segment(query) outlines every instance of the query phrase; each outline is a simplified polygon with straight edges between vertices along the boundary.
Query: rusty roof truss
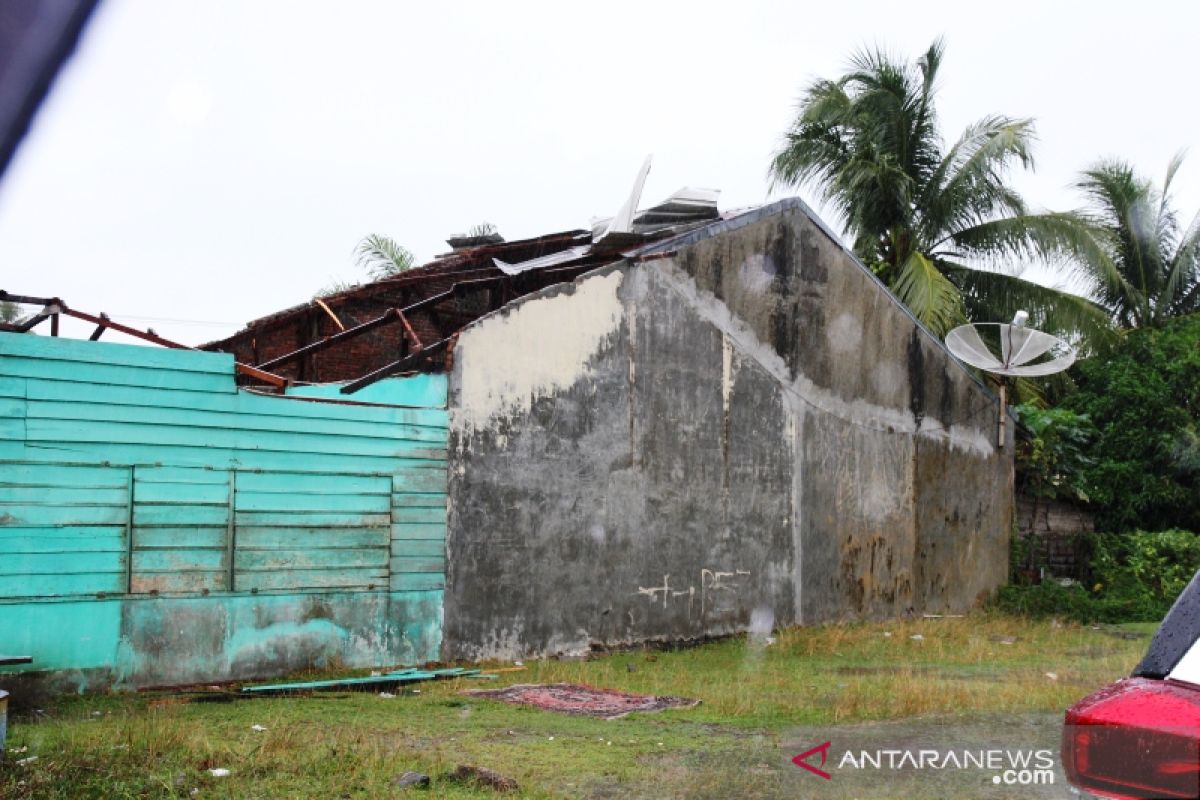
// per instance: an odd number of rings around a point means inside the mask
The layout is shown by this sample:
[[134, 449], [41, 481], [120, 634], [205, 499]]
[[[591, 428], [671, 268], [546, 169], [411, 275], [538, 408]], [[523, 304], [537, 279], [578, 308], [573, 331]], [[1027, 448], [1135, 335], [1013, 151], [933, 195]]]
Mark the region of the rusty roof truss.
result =
[[[160, 337], [151, 329], [144, 331], [116, 322], [103, 312], [97, 316], [71, 308], [59, 298], [46, 298], [12, 294], [0, 289], [0, 302], [42, 306], [42, 310], [28, 319], [17, 323], [0, 323], [0, 331], [23, 333], [28, 332], [49, 319], [51, 336], [59, 336], [59, 316], [64, 315], [97, 325], [89, 338], [92, 342], [98, 340], [106, 330], [111, 329], [148, 342], [172, 349], [193, 350], [198, 349]], [[286, 388], [289, 382], [286, 378], [247, 364], [235, 362], [236, 373], [257, 382], [269, 385], [280, 391]]]

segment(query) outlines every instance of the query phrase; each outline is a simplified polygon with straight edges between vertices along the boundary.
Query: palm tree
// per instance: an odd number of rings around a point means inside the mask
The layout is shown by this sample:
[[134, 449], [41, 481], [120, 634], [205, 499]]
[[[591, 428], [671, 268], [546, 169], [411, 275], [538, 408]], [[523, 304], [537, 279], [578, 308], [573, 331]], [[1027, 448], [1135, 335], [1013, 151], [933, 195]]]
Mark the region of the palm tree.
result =
[[1103, 250], [1079, 261], [1084, 275], [1090, 279], [1092, 293], [1120, 327], [1158, 326], [1171, 317], [1200, 312], [1200, 214], [1182, 231], [1176, 213], [1170, 206], [1170, 186], [1182, 163], [1182, 153], [1171, 159], [1161, 190], [1138, 175], [1128, 163], [1113, 159], [1101, 161], [1082, 173], [1075, 185], [1089, 199], [1089, 207], [1078, 215], [1099, 232]]
[[1012, 167], [1032, 168], [1033, 121], [993, 115], [971, 124], [948, 150], [942, 144], [935, 108], [936, 80], [945, 48], [939, 39], [913, 64], [898, 61], [880, 50], [863, 50], [852, 58], [850, 71], [837, 80], [817, 80], [808, 87], [800, 103], [799, 112], [770, 166], [774, 184], [809, 186], [844, 219], [855, 252], [927, 326], [940, 335], [962, 321], [1009, 319], [1018, 308], [1027, 308], [1036, 324], [1066, 331], [1094, 333], [1106, 325], [1105, 313], [1088, 300], [1014, 277], [1010, 265], [1016, 261], [1098, 249], [1083, 220], [1071, 214], [1030, 213], [1021, 197], [1006, 184]]
[[372, 234], [362, 239], [356, 249], [356, 263], [366, 270], [371, 280], [378, 280], [395, 275], [412, 268], [416, 265], [416, 258], [413, 253], [386, 235]]
[[[416, 258], [413, 253], [386, 235], [372, 234], [363, 238], [355, 248], [356, 265], [365, 270], [370, 281], [378, 281], [398, 274], [416, 266]], [[345, 280], [335, 280], [316, 292], [316, 297], [325, 297], [347, 291], [361, 285], [361, 281]]]

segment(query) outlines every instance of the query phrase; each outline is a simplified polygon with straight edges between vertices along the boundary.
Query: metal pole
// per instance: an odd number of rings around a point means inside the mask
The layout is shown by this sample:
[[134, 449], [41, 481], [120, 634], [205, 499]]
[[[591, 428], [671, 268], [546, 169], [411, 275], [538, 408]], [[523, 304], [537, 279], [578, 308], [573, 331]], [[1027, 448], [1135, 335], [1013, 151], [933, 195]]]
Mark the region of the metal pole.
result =
[[999, 449], [1003, 449], [1005, 445], [1006, 415], [1006, 381], [1001, 378], [999, 392], [999, 411], [997, 440]]

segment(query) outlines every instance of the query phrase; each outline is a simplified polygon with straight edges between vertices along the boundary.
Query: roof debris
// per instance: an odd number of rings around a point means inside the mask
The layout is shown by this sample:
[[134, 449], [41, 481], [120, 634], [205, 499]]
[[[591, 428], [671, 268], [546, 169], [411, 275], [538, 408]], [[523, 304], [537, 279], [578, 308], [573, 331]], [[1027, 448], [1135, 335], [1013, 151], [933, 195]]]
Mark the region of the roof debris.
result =
[[442, 669], [428, 670], [409, 668], [372, 676], [353, 678], [343, 678], [328, 680], [294, 682], [243, 687], [241, 691], [248, 693], [266, 693], [331, 690], [342, 690], [377, 686], [382, 684], [397, 685], [446, 678], [474, 677], [481, 674], [481, 670], [455, 667]]
[[555, 684], [518, 684], [495, 690], [474, 690], [463, 693], [471, 696], [492, 699], [515, 705], [526, 705], [549, 711], [608, 719], [616, 719], [634, 712], [650, 712], [673, 708], [689, 708], [699, 705], [700, 701], [680, 697], [637, 694], [576, 684], [559, 683]]
[[[458, 333], [469, 324], [520, 297], [577, 278], [585, 272], [627, 258], [637, 258], [653, 244], [655, 252], [645, 258], [665, 256], [663, 241], [725, 217], [717, 209], [717, 190], [682, 188], [651, 208], [636, 210], [651, 162], [648, 156], [638, 173], [631, 194], [614, 217], [592, 221], [591, 230], [574, 230], [507, 242], [490, 226], [481, 226], [446, 240], [455, 250], [426, 265], [308, 302], [249, 322], [239, 333], [197, 348], [234, 354], [239, 383], [266, 385], [280, 391], [290, 384], [344, 382], [341, 392], [349, 395], [388, 376], [449, 369]], [[49, 319], [54, 336], [62, 313], [97, 325], [90, 338], [95, 341], [109, 328], [168, 348], [193, 349], [154, 334], [117, 323], [105, 314], [93, 316], [70, 308], [58, 298], [33, 298], [0, 292], [0, 300], [43, 306], [36, 314], [14, 323], [0, 323], [0, 331], [25, 332]]]
[[[0, 322], [0, 331], [25, 333], [49, 319], [51, 324], [51, 336], [59, 336], [59, 315], [65, 315], [91, 323], [97, 326], [89, 338], [92, 342], [98, 340], [105, 331], [110, 329], [165, 347], [175, 349], [199, 349], [160, 337], [151, 329], [143, 331], [118, 323], [102, 312], [97, 316], [71, 308], [59, 298], [47, 298], [13, 294], [0, 289], [0, 302], [28, 305], [41, 305], [42, 310], [24, 319], [10, 323]], [[285, 389], [289, 382], [286, 378], [240, 362], [235, 362], [237, 374], [259, 383], [266, 384], [280, 390]]]

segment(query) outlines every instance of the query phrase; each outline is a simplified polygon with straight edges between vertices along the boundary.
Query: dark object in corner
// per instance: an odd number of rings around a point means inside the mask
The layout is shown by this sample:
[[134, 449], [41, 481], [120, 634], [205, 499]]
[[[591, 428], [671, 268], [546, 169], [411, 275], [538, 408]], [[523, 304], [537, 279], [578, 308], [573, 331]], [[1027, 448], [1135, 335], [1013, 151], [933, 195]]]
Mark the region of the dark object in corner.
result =
[[0, 177], [5, 170], [58, 72], [75, 48], [82, 30], [99, 0], [6, 0], [0, 7]]

